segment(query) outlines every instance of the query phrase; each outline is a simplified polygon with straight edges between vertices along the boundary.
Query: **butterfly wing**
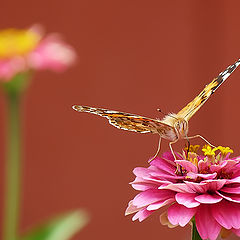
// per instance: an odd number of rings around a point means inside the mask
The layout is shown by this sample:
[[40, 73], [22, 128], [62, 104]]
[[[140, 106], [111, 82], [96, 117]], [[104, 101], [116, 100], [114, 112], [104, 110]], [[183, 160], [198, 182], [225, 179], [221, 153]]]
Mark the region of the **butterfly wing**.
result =
[[161, 135], [162, 137], [167, 138], [172, 136], [175, 132], [174, 128], [171, 126], [161, 122], [160, 120], [148, 118], [128, 113], [121, 112], [115, 111], [99, 108], [90, 107], [86, 106], [81, 106], [75, 105], [74, 104], [73, 109], [79, 112], [86, 112], [98, 115], [104, 117], [108, 119], [110, 124], [120, 129], [137, 132], [142, 133], [157, 133]]
[[240, 63], [240, 59], [228, 67], [227, 68], [226, 70], [220, 73], [218, 77], [208, 84], [198, 96], [194, 98], [194, 100], [190, 102], [190, 103], [177, 113], [177, 117], [187, 119], [185, 120], [189, 120], [199, 109], [208, 99], [217, 89], [231, 74], [238, 66]]

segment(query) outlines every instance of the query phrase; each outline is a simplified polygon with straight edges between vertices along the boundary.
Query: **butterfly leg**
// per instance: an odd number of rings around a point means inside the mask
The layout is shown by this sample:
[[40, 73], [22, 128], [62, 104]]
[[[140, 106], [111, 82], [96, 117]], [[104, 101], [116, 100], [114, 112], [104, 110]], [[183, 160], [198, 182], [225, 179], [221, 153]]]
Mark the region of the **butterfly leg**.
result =
[[200, 135], [194, 135], [196, 136], [186, 137], [183, 139], [191, 139], [198, 138], [198, 137], [205, 141], [209, 146], [214, 147], [216, 147], [214, 145], [209, 142], [203, 137]]
[[187, 141], [187, 154], [186, 155], [188, 159], [188, 155], [190, 147], [190, 142], [188, 137], [187, 134], [185, 138]]
[[169, 143], [169, 147], [173, 156], [175, 160], [177, 160], [173, 150], [172, 148], [172, 144], [176, 143], [178, 140], [178, 139], [174, 141]]
[[159, 139], [158, 148], [156, 153], [153, 158], [152, 158], [147, 162], [149, 163], [156, 158], [160, 150], [161, 146], [161, 136]]
[[[175, 161], [177, 160], [176, 155], [175, 156], [174, 152], [172, 148], [172, 144], [176, 143], [179, 139], [178, 139], [174, 141], [169, 143], [169, 147], [173, 156]], [[182, 173], [182, 169], [180, 165], [178, 164], [176, 164], [177, 166], [175, 173], [178, 174], [178, 173]]]

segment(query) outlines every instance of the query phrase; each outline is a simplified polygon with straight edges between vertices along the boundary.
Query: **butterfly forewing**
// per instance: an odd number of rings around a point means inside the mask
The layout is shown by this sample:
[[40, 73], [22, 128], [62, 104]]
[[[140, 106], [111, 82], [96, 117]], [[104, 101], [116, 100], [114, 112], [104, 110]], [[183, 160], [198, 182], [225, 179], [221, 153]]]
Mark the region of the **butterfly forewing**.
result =
[[160, 120], [148, 118], [133, 114], [115, 111], [100, 108], [96, 108], [84, 106], [80, 106], [76, 105], [72, 107], [74, 108], [73, 109], [80, 112], [88, 112], [90, 113], [99, 115], [108, 119], [110, 124], [120, 129], [132, 131], [142, 133], [157, 133], [161, 135], [162, 137], [167, 138], [175, 134], [174, 128], [173, 127], [161, 122]]
[[240, 63], [240, 59], [231, 65], [224, 71], [220, 73], [218, 77], [208, 84], [198, 96], [194, 98], [194, 100], [190, 102], [190, 103], [177, 113], [177, 117], [179, 118], [183, 118], [188, 121], [199, 109], [208, 99], [216, 90], [231, 74], [238, 66]]

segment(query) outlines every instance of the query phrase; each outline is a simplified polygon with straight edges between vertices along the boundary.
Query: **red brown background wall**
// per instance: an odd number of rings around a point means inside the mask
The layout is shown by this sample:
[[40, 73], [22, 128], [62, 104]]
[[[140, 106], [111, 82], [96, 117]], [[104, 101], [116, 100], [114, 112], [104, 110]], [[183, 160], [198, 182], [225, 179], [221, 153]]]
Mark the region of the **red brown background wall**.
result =
[[[217, 0], [213, 1], [190, 0], [174, 1], [85, 0], [68, 1], [48, 0], [37, 1], [25, 0], [20, 1], [1, 0], [0, 28], [15, 27], [23, 28], [35, 23], [42, 23], [47, 32], [60, 32], [76, 49], [79, 59], [75, 66], [63, 74], [48, 72], [37, 73], [24, 99], [24, 148], [23, 189], [21, 219], [21, 231], [46, 218], [62, 211], [82, 207], [88, 210], [91, 216], [91, 222], [75, 239], [149, 239], [187, 239], [190, 229], [175, 228], [171, 230], [159, 223], [159, 213], [141, 223], [131, 221], [131, 217], [124, 217], [124, 212], [128, 202], [137, 193], [127, 184], [135, 178], [131, 170], [137, 166], [147, 166], [147, 160], [155, 153], [158, 137], [153, 135], [143, 135], [121, 131], [107, 124], [105, 120], [86, 114], [79, 114], [71, 109], [71, 105], [76, 104], [95, 106], [135, 113], [152, 117], [162, 117], [155, 109], [160, 108], [167, 112], [176, 112], [198, 94], [207, 83], [221, 71], [240, 57], [240, 31], [239, 16], [240, 2], [236, 0], [230, 1]], [[190, 121], [190, 135], [201, 134], [213, 143], [231, 146], [239, 155], [239, 120], [240, 114], [239, 103], [240, 73], [239, 68]], [[1, 93], [0, 138], [1, 176], [4, 181], [4, 152], [5, 114], [6, 108], [4, 98]], [[164, 142], [162, 149], [168, 147]], [[3, 194], [3, 185], [1, 184], [1, 194]]]

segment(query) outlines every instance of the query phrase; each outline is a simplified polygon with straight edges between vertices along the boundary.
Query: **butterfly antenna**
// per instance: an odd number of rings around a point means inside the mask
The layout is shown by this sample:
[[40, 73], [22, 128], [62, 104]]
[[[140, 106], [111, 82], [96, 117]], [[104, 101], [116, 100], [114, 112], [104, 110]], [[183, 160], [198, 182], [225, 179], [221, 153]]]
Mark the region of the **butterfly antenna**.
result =
[[149, 163], [154, 160], [157, 156], [160, 150], [161, 144], [161, 136], [159, 139], [158, 148], [156, 153], [153, 158], [152, 158], [147, 162]]
[[186, 155], [188, 159], [188, 155], [190, 148], [190, 143], [189, 139], [187, 135], [185, 135], [186, 137], [187, 143], [188, 141], [187, 148], [187, 154]]
[[164, 115], [167, 116], [167, 115], [177, 120], [179, 120], [177, 118], [170, 114], [168, 114], [164, 113], [161, 109], [157, 109], [157, 111], [158, 111]]

